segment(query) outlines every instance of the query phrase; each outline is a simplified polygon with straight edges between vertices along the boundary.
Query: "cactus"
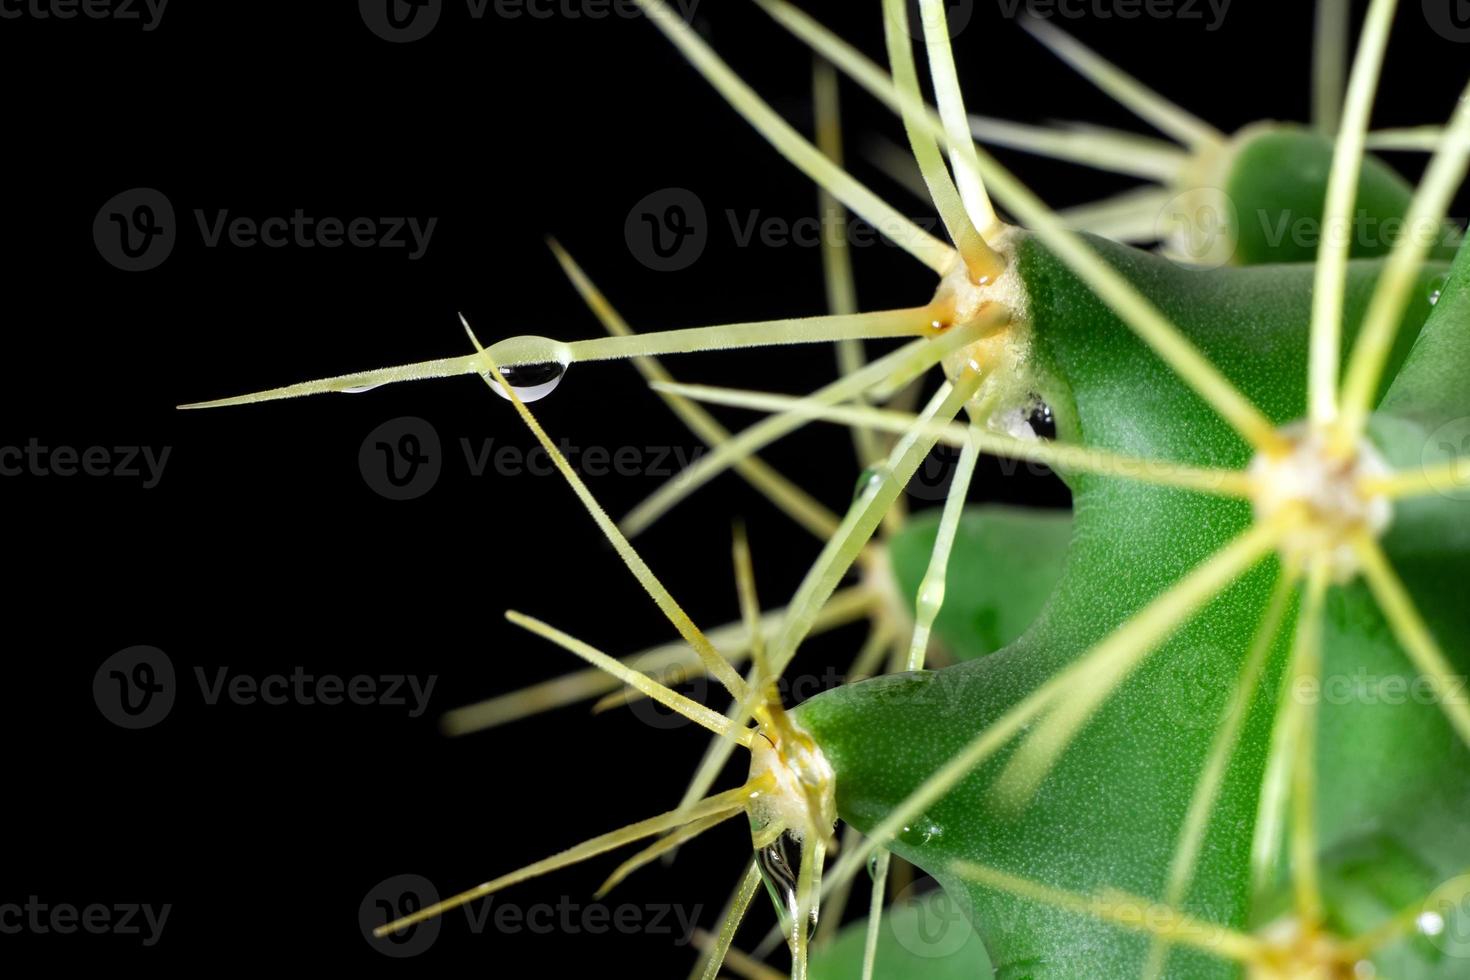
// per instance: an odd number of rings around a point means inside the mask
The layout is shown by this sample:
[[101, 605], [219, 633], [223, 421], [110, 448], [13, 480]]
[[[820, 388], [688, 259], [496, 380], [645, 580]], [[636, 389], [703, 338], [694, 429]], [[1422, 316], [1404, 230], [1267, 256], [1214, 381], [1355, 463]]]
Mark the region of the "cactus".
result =
[[[1055, 215], [974, 139], [1076, 156], [1077, 139], [967, 117], [939, 2], [923, 0], [914, 26], [902, 0], [883, 1], [889, 68], [881, 68], [781, 0], [759, 0], [771, 15], [897, 112], [950, 242], [928, 235], [840, 168], [832, 130], [813, 145], [782, 120], [658, 0], [639, 0], [642, 9], [734, 107], [840, 205], [864, 216], [938, 276], [934, 296], [908, 309], [855, 313], [841, 254], [829, 257], [835, 312], [823, 317], [634, 334], [565, 250], [556, 256], [612, 336], [581, 342], [518, 336], [484, 347], [466, 322], [473, 353], [311, 382], [187, 407], [220, 406], [470, 373], [509, 400], [684, 643], [619, 661], [551, 624], [512, 612], [510, 620], [581, 658], [610, 680], [576, 676], [552, 696], [651, 697], [713, 733], [711, 748], [682, 805], [492, 880], [380, 928], [380, 934], [629, 843], [652, 840], [611, 875], [604, 889], [718, 823], [746, 815], [754, 854], [696, 973], [713, 978], [728, 958], [750, 974], [770, 970], [733, 948], [734, 932], [763, 883], [778, 907], [793, 976], [939, 976], [935, 963], [882, 937], [883, 879], [895, 857], [930, 873], [984, 941], [947, 957], [943, 968], [1010, 978], [1077, 977], [1426, 978], [1463, 976], [1466, 952], [1445, 940], [1470, 893], [1469, 625], [1464, 587], [1470, 563], [1461, 423], [1470, 413], [1470, 253], [1444, 215], [1470, 159], [1470, 102], [1462, 97], [1417, 190], [1366, 153], [1367, 121], [1394, 3], [1373, 2], [1333, 136], [1264, 123], [1227, 140], [1048, 27], [1036, 31], [1056, 51], [1187, 145], [1153, 148], [1146, 165], [1162, 187], [1129, 205], [1223, 189], [1237, 213], [1195, 263], [1134, 247], [1138, 234], [1095, 235], [1097, 213]], [[736, 468], [827, 544], [785, 607], [763, 614], [743, 534], [734, 549], [743, 620], [708, 634], [696, 626], [628, 539], [721, 469]], [[549, 393], [572, 363], [630, 357], [714, 452], [618, 526], [600, 507], [525, 404]], [[654, 357], [690, 351], [818, 341], [840, 345], [844, 376], [805, 398], [675, 383]], [[850, 507], [836, 515], [754, 456], [769, 441], [813, 421], [852, 426], [867, 464]], [[982, 452], [1048, 464], [1073, 492], [1074, 517], [964, 506], [970, 476]], [[865, 616], [875, 627], [847, 685], [787, 707], [775, 685], [812, 631]], [[942, 512], [899, 526], [892, 510], [906, 482], [936, 444], [961, 450]], [[869, 861], [877, 884], [869, 924], [847, 934], [814, 933]], [[519, 695], [455, 712], [445, 723], [456, 733], [503, 723], [548, 700]], [[1260, 233], [1302, 217], [1354, 231], [1307, 248]], [[723, 714], [669, 686], [696, 671], [715, 678], [733, 701]], [[935, 366], [945, 380], [918, 413], [883, 404]], [[770, 413], [738, 436], [715, 422], [700, 401]], [[708, 792], [737, 748], [750, 751], [750, 777], [738, 788]], [[923, 28], [936, 108], [924, 103], [909, 30]], [[1363, 244], [1363, 215], [1417, 232]], [[905, 345], [864, 364], [860, 342], [891, 337]], [[954, 662], [930, 669], [931, 638]], [[818, 72], [828, 112], [834, 76]], [[891, 914], [920, 915], [933, 895]], [[1123, 136], [1093, 134], [1115, 152]], [[853, 567], [862, 584], [839, 589]]]

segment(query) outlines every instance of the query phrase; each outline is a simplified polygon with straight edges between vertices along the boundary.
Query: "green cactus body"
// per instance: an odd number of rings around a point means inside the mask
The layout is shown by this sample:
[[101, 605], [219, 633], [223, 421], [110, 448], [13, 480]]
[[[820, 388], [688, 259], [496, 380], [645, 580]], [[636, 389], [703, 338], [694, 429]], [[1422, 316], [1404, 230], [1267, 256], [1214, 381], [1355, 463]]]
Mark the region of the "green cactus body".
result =
[[[1146, 936], [959, 880], [945, 868], [959, 858], [1086, 894], [1108, 887], [1158, 897], [1194, 782], [1273, 585], [1272, 558], [1208, 605], [1141, 666], [1066, 752], [1032, 804], [1017, 812], [992, 796], [991, 784], [1006, 762], [1004, 753], [979, 769], [912, 825], [892, 848], [961, 895], [1004, 978], [1138, 975], [1150, 944]], [[1059, 585], [1033, 627], [997, 653], [938, 671], [884, 677], [841, 688], [807, 702], [797, 712], [835, 767], [840, 814], [862, 830], [871, 827], [972, 736], [1249, 524], [1249, 504], [1122, 479], [1079, 474], [1067, 477], [1075, 498], [1075, 529]], [[1021, 246], [1019, 269], [1032, 299], [1032, 350], [1063, 439], [1139, 457], [1236, 468], [1249, 461], [1249, 448], [1035, 241]], [[1377, 834], [1424, 873], [1420, 893], [1455, 872], [1470, 846], [1470, 780], [1465, 751], [1434, 706], [1370, 704], [1324, 698], [1320, 750], [1320, 835], [1327, 854]], [[1302, 417], [1311, 267], [1302, 265], [1201, 271], [1183, 269], [1148, 255], [1099, 241], [1096, 248], [1135, 283], [1278, 424]], [[1463, 300], [1429, 305], [1438, 269], [1428, 269], [1398, 337], [1393, 384], [1372, 432], [1393, 463], [1417, 464], [1428, 431], [1470, 410], [1453, 379], [1469, 366]], [[1251, 928], [1269, 901], [1253, 902], [1250, 852], [1274, 698], [1263, 696], [1252, 711], [1217, 804], [1185, 909], [1207, 921]], [[1385, 545], [1459, 666], [1470, 666], [1464, 582], [1470, 569], [1465, 506], [1439, 499], [1401, 506]], [[1324, 677], [1403, 676], [1409, 669], [1363, 586], [1351, 585], [1331, 593]], [[1169, 958], [1171, 977], [1233, 976], [1236, 965], [1183, 949]], [[1347, 336], [1364, 312], [1379, 266], [1357, 261], [1350, 270]], [[1262, 690], [1276, 691], [1292, 627], [1287, 615]], [[1395, 976], [1452, 976], [1455, 962], [1436, 968], [1432, 956], [1396, 966]], [[956, 557], [957, 574], [984, 576], [986, 561]], [[972, 637], [950, 639], [955, 649], [972, 649]], [[1468, 252], [1455, 281], [1470, 275]]]
[[[1240, 132], [1224, 152], [1228, 160], [1223, 186], [1230, 204], [1231, 261], [1241, 265], [1315, 261], [1323, 233], [1322, 218], [1333, 154], [1333, 142], [1320, 133], [1299, 127], [1264, 122]], [[1356, 195], [1350, 254], [1357, 259], [1387, 255], [1404, 228], [1414, 188], [1383, 161], [1369, 154], [1364, 158]], [[1459, 234], [1447, 223], [1430, 254], [1435, 260], [1448, 261], [1454, 257]]]

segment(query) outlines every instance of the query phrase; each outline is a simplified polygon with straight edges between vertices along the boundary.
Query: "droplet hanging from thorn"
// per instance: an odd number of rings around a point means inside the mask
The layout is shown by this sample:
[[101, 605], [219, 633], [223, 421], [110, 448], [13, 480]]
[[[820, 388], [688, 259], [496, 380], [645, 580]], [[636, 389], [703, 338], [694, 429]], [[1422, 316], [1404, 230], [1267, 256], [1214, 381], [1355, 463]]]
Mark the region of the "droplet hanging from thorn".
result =
[[[557, 362], [499, 367], [499, 372], [522, 402], [533, 402], [545, 397], [557, 388], [566, 372], [566, 366]], [[510, 399], [504, 389], [498, 382], [491, 386], [501, 397]]]
[[[784, 833], [770, 844], [756, 851], [756, 862], [764, 883], [781, 919], [783, 929], [788, 935], [799, 909], [798, 888], [798, 877], [790, 862], [785, 845]], [[809, 936], [818, 922], [818, 909], [814, 906], [809, 912]]]

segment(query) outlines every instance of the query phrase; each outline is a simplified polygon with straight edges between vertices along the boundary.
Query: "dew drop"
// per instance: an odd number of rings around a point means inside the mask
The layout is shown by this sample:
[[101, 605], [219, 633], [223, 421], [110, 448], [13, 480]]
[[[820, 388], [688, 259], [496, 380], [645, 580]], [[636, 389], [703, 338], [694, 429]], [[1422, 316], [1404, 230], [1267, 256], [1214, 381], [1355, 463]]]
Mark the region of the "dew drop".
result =
[[875, 881], [877, 880], [877, 872], [880, 854], [875, 852], [868, 857], [866, 864], [867, 872], [870, 878]]
[[852, 499], [853, 504], [859, 503], [866, 494], [877, 488], [884, 478], [884, 470], [880, 467], [868, 467], [861, 472], [855, 484]]
[[[763, 881], [780, 917], [784, 931], [788, 933], [798, 911], [798, 877], [790, 862], [785, 845], [784, 833], [770, 844], [755, 851], [756, 862]], [[818, 909], [814, 907], [810, 910], [808, 928], [809, 939], [814, 932], [818, 921]]]
[[784, 833], [770, 844], [756, 851], [755, 858], [763, 881], [784, 925], [791, 921], [797, 909], [797, 876], [791, 866], [785, 846]]
[[1443, 290], [1447, 284], [1448, 276], [1444, 275], [1440, 275], [1431, 280], [1428, 301], [1431, 306], [1437, 305], [1442, 295]]
[[342, 393], [349, 393], [354, 394], [367, 392], [382, 386], [385, 382], [367, 384], [348, 387], [341, 389]]
[[1051, 406], [1038, 397], [1033, 397], [1033, 402], [1026, 416], [1026, 421], [1037, 438], [1055, 440], [1057, 433], [1056, 424]]
[[910, 825], [903, 827], [899, 837], [911, 845], [920, 846], [929, 844], [944, 833], [942, 826], [927, 816], [922, 816]]
[[[500, 374], [523, 403], [535, 402], [545, 397], [557, 388], [566, 372], [566, 365], [553, 361], [542, 363], [499, 367]], [[509, 397], [498, 383], [492, 385], [497, 394], [509, 401]]]

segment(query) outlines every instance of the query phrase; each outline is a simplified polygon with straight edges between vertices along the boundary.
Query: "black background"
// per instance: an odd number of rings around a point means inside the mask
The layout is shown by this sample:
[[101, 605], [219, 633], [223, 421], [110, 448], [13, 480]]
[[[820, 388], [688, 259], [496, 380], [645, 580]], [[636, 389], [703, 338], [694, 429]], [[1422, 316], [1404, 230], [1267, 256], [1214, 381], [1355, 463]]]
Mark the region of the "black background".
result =
[[[149, 32], [134, 21], [0, 19], [7, 180], [0, 445], [172, 447], [162, 482], [150, 490], [127, 478], [0, 477], [7, 576], [4, 724], [6, 836], [0, 902], [172, 904], [160, 942], [145, 949], [136, 935], [0, 935], [0, 960], [151, 968], [324, 967], [378, 973], [470, 968], [498, 976], [607, 967], [628, 975], [682, 976], [693, 956], [665, 934], [474, 934], [456, 913], [424, 955], [394, 961], [362, 939], [356, 915], [364, 894], [392, 874], [425, 874], [445, 895], [595, 834], [673, 806], [706, 741], [691, 727], [660, 731], [624, 711], [589, 720], [583, 706], [464, 740], [437, 735], [439, 712], [577, 667], [571, 657], [502, 621], [507, 606], [543, 617], [618, 655], [674, 636], [556, 477], [469, 475], [459, 440], [529, 449], [534, 443], [506, 405], [471, 377], [215, 412], [179, 413], [172, 406], [335, 373], [465, 352], [455, 312], [463, 309], [486, 340], [528, 332], [573, 339], [600, 333], [542, 244], [557, 234], [637, 330], [823, 313], [819, 250], [738, 244], [725, 215], [795, 221], [815, 214], [815, 193], [641, 19], [589, 17], [576, 0], [546, 0], [552, 16], [473, 19], [453, 0], [427, 39], [391, 45], [367, 30], [355, 3], [177, 3]], [[1311, 5], [1236, 0], [1218, 31], [1197, 20], [1066, 18], [1065, 26], [1226, 132], [1263, 117], [1304, 119], [1309, 111]], [[737, 615], [728, 555], [730, 517], [747, 518], [768, 605], [788, 597], [818, 545], [738, 480], [725, 476], [637, 542], [700, 624], [724, 623]], [[1031, 41], [994, 1], [978, 3], [956, 50], [971, 110], [1030, 121], [1070, 117], [1144, 129]], [[536, 411], [550, 432], [583, 447], [696, 447], [627, 364], [579, 365]], [[411, 262], [403, 249], [205, 248], [193, 210], [265, 218], [301, 209], [313, 217], [437, 217], [426, 256]], [[431, 707], [418, 719], [393, 706], [205, 704], [193, 673], [435, 675]], [[703, 0], [696, 26], [796, 126], [810, 129], [810, 56], [748, 2]], [[1399, 16], [1375, 124], [1416, 125], [1448, 117], [1470, 50], [1434, 33], [1414, 1]], [[699, 906], [708, 929], [744, 862], [748, 837], [734, 823], [628, 882], [607, 904]], [[107, 656], [138, 643], [165, 650], [179, 675], [178, 703], [160, 725], [128, 732], [102, 717], [90, 687]], [[127, 274], [103, 261], [90, 230], [104, 201], [135, 186], [158, 188], [177, 212], [178, 244], [157, 270]], [[363, 481], [357, 451], [370, 430], [401, 415], [424, 417], [443, 440], [443, 476], [415, 501], [385, 501]], [[642, 197], [671, 186], [693, 190], [709, 214], [709, 245], [681, 272], [652, 271], [628, 247], [623, 222]], [[796, 392], [834, 376], [826, 346], [681, 358], [669, 367], [690, 380]], [[831, 506], [843, 504], [857, 475], [844, 434], [814, 427], [772, 448], [766, 457]], [[892, 246], [856, 250], [862, 305], [870, 309], [921, 303], [933, 277]], [[860, 157], [870, 137], [900, 132], [875, 103], [843, 86], [851, 169], [909, 214], [927, 212]], [[1126, 187], [1127, 180], [1002, 153], [1055, 206], [1077, 204]], [[506, 892], [501, 903], [585, 903], [613, 858]], [[883, 51], [877, 0], [806, 7], [873, 55]], [[1066, 504], [1050, 480], [1007, 479], [989, 464], [974, 498]], [[645, 475], [588, 478], [612, 514], [622, 514], [661, 482]], [[808, 670], [847, 662], [862, 634], [851, 629], [813, 646]]]

